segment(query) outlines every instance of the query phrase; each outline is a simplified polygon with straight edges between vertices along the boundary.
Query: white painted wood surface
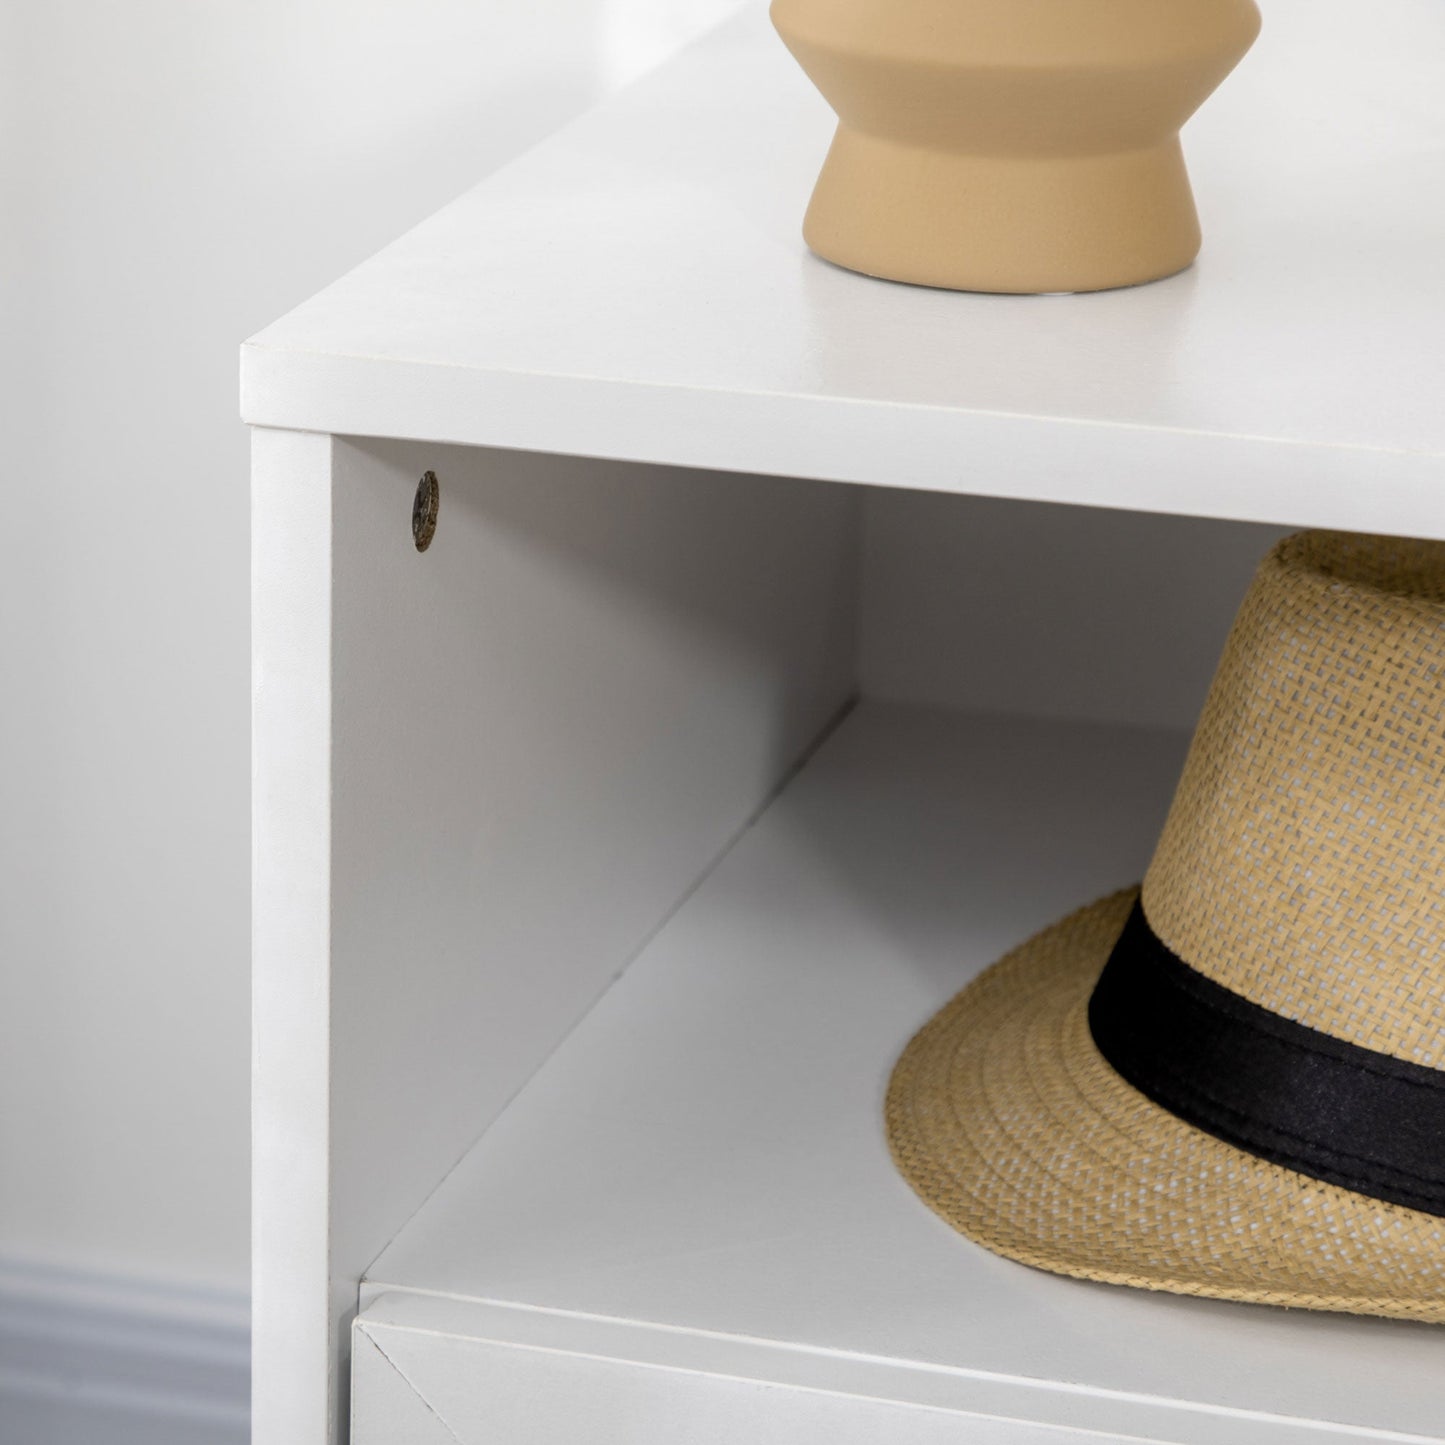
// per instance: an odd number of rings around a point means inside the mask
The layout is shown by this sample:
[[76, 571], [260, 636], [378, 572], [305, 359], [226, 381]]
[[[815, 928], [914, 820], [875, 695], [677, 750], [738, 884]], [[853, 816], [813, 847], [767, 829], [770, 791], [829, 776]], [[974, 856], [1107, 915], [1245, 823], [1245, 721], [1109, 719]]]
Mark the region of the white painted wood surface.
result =
[[[1337, 1427], [1246, 1411], [1182, 1409], [1169, 1402], [1097, 1391], [1072, 1382], [1054, 1386], [966, 1372], [919, 1369], [897, 1361], [862, 1359], [674, 1329], [635, 1329], [622, 1338], [610, 1323], [436, 1297], [391, 1293], [377, 1298], [355, 1328], [358, 1373], [352, 1445], [430, 1445], [437, 1439], [468, 1445], [549, 1445], [571, 1439], [635, 1445], [661, 1441], [700, 1445], [964, 1445], [1085, 1445], [1149, 1441], [1164, 1445], [1328, 1445], [1386, 1440], [1398, 1445], [1435, 1445], [1439, 1437]], [[1020, 1416], [1020, 1410], [1046, 1414], [1049, 1424]]]
[[[255, 1439], [270, 1445], [322, 1445], [344, 1422], [346, 1331], [362, 1271], [676, 904], [850, 694], [854, 680], [858, 494], [818, 483], [651, 472], [542, 457], [340, 441], [263, 429], [256, 439]], [[413, 492], [424, 467], [441, 477], [440, 527], [428, 553], [414, 551], [410, 523]]]
[[799, 218], [831, 132], [832, 117], [755, 10], [537, 148], [253, 339], [243, 354], [243, 410], [251, 422], [342, 433], [380, 434], [1274, 522], [1445, 535], [1445, 410], [1439, 403], [1445, 332], [1445, 11], [1436, 0], [1379, 0], [1364, 18], [1353, 0], [1272, 0], [1259, 45], [1184, 133], [1206, 237], [1196, 268], [1161, 284], [1089, 297], [1013, 298], [949, 294], [860, 279], [805, 254]]
[[1086, 1392], [1063, 1392], [1052, 1401], [1055, 1423], [1039, 1424], [1011, 1416], [1018, 1397], [1005, 1381], [965, 1380], [865, 1361], [844, 1361], [813, 1352], [770, 1349], [750, 1342], [662, 1330], [634, 1333], [628, 1358], [618, 1358], [606, 1327], [576, 1320], [559, 1347], [556, 1329], [512, 1311], [406, 1296], [383, 1296], [356, 1328], [357, 1390], [353, 1445], [432, 1445], [433, 1440], [472, 1445], [552, 1445], [556, 1441], [684, 1442], [688, 1445], [988, 1445], [1097, 1445], [1148, 1428], [1152, 1440], [1178, 1445], [1303, 1445], [1320, 1437], [1310, 1427], [1104, 1399]]
[[[1070, 908], [1141, 874], [1183, 753], [1184, 734], [1017, 719], [978, 719], [864, 703], [709, 876], [369, 1270], [363, 1325], [462, 1439], [529, 1445], [575, 1436], [560, 1421], [596, 1421], [591, 1439], [926, 1441], [941, 1438], [931, 1417], [884, 1430], [872, 1401], [953, 1414], [956, 1439], [1034, 1440], [977, 1418], [1194, 1445], [1344, 1439], [1445, 1439], [1445, 1336], [1431, 1328], [1155, 1295], [1058, 1278], [996, 1258], [957, 1236], [916, 1200], [889, 1162], [880, 1115], [889, 1067], [912, 1030], [975, 971]], [[764, 1407], [729, 1379], [789, 1387]]]
[[332, 1278], [329, 1114], [331, 1093], [330, 907], [332, 440], [326, 436], [260, 429], [252, 433], [252, 732], [253, 766], [252, 1058], [253, 1442], [318, 1445], [330, 1439], [336, 1415], [336, 1386], [351, 1295]]
[[458, 1437], [454, 1428], [445, 1422], [434, 1406], [427, 1402], [393, 1357], [398, 1351], [389, 1354], [369, 1331], [353, 1331], [353, 1364], [351, 1402], [352, 1424], [350, 1445], [365, 1445], [367, 1439], [385, 1445], [457, 1445]]

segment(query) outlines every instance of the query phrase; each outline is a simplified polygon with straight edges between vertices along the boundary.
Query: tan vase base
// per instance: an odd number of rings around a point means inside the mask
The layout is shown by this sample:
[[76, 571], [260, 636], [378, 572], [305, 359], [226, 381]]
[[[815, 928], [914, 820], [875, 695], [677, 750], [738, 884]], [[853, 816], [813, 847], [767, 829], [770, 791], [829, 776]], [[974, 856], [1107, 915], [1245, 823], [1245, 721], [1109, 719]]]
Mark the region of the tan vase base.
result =
[[1177, 135], [1153, 148], [1103, 155], [988, 157], [915, 147], [878, 139], [840, 125], [818, 181], [804, 224], [804, 240], [818, 255], [848, 269], [891, 280], [951, 289], [1007, 293], [1096, 291], [1139, 284], [1169, 276], [1189, 266], [1201, 247], [1199, 224]]

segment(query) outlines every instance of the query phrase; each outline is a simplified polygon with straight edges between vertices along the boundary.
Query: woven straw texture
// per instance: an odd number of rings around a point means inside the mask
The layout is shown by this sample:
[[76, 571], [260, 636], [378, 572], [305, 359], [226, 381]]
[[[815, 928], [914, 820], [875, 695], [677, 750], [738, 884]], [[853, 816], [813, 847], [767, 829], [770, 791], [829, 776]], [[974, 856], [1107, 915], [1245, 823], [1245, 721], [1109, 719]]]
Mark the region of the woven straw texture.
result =
[[[1229, 639], [1143, 891], [1145, 910], [1156, 933], [1193, 966], [1265, 1007], [1343, 1039], [1437, 1068], [1445, 1061], [1445, 591], [1445, 545], [1310, 532], [1285, 540], [1263, 562]], [[888, 1136], [898, 1167], [928, 1205], [961, 1232], [998, 1253], [1051, 1271], [1133, 1286], [1265, 1303], [1445, 1322], [1445, 1219], [1361, 1196], [1254, 1157], [1184, 1123], [1125, 1083], [1096, 1052], [1086, 1024], [1087, 1000], [1136, 896], [1131, 889], [1088, 906], [1022, 945], [965, 989], [917, 1034], [895, 1068], [887, 1100]]]

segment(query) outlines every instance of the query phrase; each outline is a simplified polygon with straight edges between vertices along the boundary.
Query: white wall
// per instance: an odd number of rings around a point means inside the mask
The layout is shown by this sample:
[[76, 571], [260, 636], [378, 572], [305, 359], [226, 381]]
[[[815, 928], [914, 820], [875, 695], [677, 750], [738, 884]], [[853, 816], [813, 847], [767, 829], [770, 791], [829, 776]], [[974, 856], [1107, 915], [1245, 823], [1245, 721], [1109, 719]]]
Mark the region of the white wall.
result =
[[248, 825], [247, 445], [235, 413], [237, 342], [733, 6], [736, 0], [137, 0], [6, 0], [0, 7], [0, 375], [6, 511], [0, 538], [0, 1255], [241, 1288], [248, 1270]]

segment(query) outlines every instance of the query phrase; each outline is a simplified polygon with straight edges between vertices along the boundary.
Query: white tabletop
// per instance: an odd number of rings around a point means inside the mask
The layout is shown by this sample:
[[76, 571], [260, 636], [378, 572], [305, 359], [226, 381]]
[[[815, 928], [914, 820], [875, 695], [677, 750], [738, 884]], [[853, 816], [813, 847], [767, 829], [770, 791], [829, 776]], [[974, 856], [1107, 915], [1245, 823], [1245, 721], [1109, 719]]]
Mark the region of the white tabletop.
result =
[[1445, 535], [1445, 7], [1436, 0], [1267, 0], [1262, 39], [1184, 133], [1205, 235], [1202, 259], [1184, 275], [1146, 287], [1088, 296], [1023, 298], [947, 293], [857, 277], [808, 255], [799, 236], [802, 212], [831, 132], [832, 115], [754, 9], [555, 136], [255, 337], [243, 350], [243, 412], [251, 423], [1263, 520]]

